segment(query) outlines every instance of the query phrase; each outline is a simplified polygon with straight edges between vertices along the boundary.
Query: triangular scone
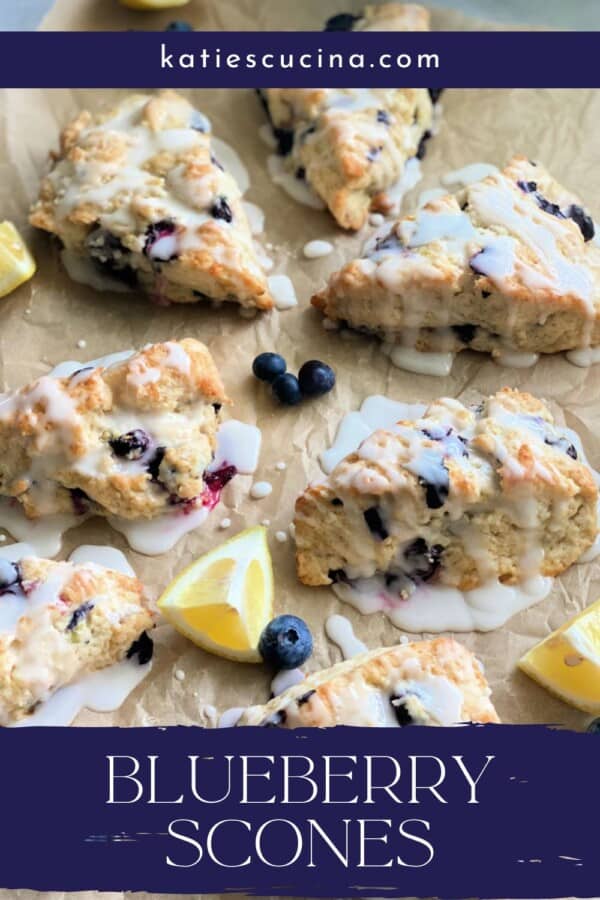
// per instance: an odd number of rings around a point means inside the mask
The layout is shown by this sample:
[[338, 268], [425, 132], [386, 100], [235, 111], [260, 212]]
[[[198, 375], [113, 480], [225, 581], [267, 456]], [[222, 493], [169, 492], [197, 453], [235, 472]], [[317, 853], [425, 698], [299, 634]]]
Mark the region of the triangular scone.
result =
[[[287, 155], [287, 167], [300, 179], [305, 179], [327, 206], [341, 227], [356, 230], [364, 224], [371, 208], [387, 211], [391, 203], [384, 192], [401, 178], [407, 159], [424, 156], [424, 141], [429, 137], [432, 119], [432, 99], [427, 89], [354, 89], [267, 89], [262, 95], [282, 155]], [[338, 16], [333, 19], [350, 19], [348, 26], [355, 30], [427, 30], [429, 22], [428, 12], [417, 6], [391, 3], [378, 7], [367, 7], [362, 17]]]
[[555, 181], [541, 165], [516, 156], [501, 173], [493, 174], [459, 192], [430, 202], [413, 214], [395, 223], [366, 246], [363, 256], [348, 263], [330, 278], [328, 285], [311, 299], [314, 306], [329, 318], [375, 334], [386, 340], [424, 351], [453, 351], [469, 348], [498, 355], [512, 351], [540, 354], [600, 345], [600, 247], [594, 240], [594, 223], [577, 198]]
[[84, 675], [104, 668], [137, 653], [140, 663], [148, 662], [152, 655], [152, 641], [145, 632], [153, 626], [154, 616], [138, 579], [93, 563], [78, 564], [28, 557], [17, 563], [0, 560], [0, 601], [4, 608], [0, 638], [0, 725], [6, 725], [25, 716], [57, 690]]
[[420, 420], [401, 422], [389, 430], [376, 431], [353, 453], [340, 462], [326, 480], [310, 487], [297, 499], [295, 521], [298, 576], [306, 584], [316, 586], [382, 574], [399, 594], [412, 592], [415, 586], [430, 581], [469, 590], [497, 580], [504, 584], [517, 584], [537, 574], [554, 577], [573, 564], [596, 539], [598, 490], [594, 476], [568, 435], [555, 426], [546, 404], [527, 394], [506, 388], [472, 409], [451, 398], [434, 401]]
[[0, 494], [17, 499], [29, 519], [59, 513], [114, 515], [128, 519], [149, 519], [179, 507], [184, 511], [197, 503], [213, 508], [224, 484], [236, 473], [231, 465], [220, 472], [207, 471], [213, 459], [221, 405], [228, 400], [208, 348], [192, 338], [152, 345], [109, 368], [87, 366], [66, 377], [45, 376], [0, 401]]
[[246, 307], [270, 309], [273, 305], [264, 271], [259, 261], [238, 185], [211, 151], [210, 123], [182, 97], [172, 91], [163, 91], [154, 96], [131, 95], [108, 114], [92, 115], [85, 110], [62, 131], [60, 148], [29, 217], [32, 224], [56, 235], [64, 246], [63, 261], [71, 276], [97, 286], [142, 288], [158, 302], [234, 301]]
[[237, 724], [291, 728], [345, 725], [374, 727], [418, 725], [445, 726], [465, 722], [499, 722], [498, 717], [490, 699], [490, 690], [477, 659], [467, 648], [451, 638], [439, 638], [369, 652], [312, 675], [263, 706], [249, 707]]

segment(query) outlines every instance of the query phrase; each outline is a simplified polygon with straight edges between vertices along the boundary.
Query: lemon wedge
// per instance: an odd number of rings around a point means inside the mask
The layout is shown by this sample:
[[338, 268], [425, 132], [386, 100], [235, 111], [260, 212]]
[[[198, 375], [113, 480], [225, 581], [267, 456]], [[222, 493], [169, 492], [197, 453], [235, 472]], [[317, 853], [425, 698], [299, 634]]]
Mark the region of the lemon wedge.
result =
[[519, 663], [520, 668], [541, 685], [575, 707], [589, 713], [600, 714], [600, 600], [580, 613], [526, 653]]
[[126, 7], [134, 10], [147, 11], [156, 11], [171, 8], [185, 6], [190, 0], [120, 0], [121, 4]]
[[258, 645], [261, 633], [273, 616], [273, 574], [265, 527], [256, 527], [244, 531], [198, 559], [178, 575], [161, 596], [158, 605], [165, 618], [181, 633], [205, 650], [228, 659], [244, 662], [261, 662]]
[[36, 263], [15, 226], [11, 222], [5, 221], [0, 223], [0, 297], [4, 297], [31, 278], [36, 270]]

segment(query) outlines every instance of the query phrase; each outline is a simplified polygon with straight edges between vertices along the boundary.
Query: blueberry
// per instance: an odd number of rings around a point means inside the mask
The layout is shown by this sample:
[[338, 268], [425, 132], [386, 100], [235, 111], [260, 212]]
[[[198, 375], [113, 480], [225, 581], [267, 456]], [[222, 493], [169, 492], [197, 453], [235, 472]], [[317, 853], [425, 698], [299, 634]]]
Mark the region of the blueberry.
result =
[[581, 206], [573, 204], [569, 208], [567, 212], [568, 217], [572, 219], [578, 226], [585, 241], [586, 242], [594, 238], [595, 232], [595, 227], [591, 217]]
[[294, 138], [294, 133], [291, 129], [273, 128], [273, 133], [277, 143], [277, 151], [279, 156], [285, 156], [289, 154], [293, 148]]
[[522, 191], [526, 193], [531, 193], [537, 191], [537, 182], [533, 181], [518, 181], [517, 184]]
[[126, 657], [128, 660], [137, 655], [140, 666], [141, 665], [145, 665], [152, 659], [154, 647], [152, 640], [146, 632], [143, 632], [137, 640], [133, 642], [127, 652]]
[[292, 669], [300, 666], [308, 659], [312, 652], [313, 642], [310, 630], [303, 620], [293, 615], [280, 615], [271, 621], [262, 632], [259, 642], [259, 651], [264, 661], [278, 669]]
[[328, 571], [328, 577], [332, 583], [348, 583], [349, 580], [344, 570], [342, 569], [338, 569], [334, 570], [332, 569]]
[[6, 560], [0, 559], [0, 592], [4, 592], [18, 584], [20, 580], [20, 576], [18, 564]]
[[285, 359], [278, 354], [271, 352], [265, 352], [260, 354], [254, 359], [252, 367], [253, 374], [260, 380], [271, 383], [279, 376], [284, 374], [287, 368]]
[[575, 447], [566, 437], [562, 436], [558, 437], [546, 435], [544, 439], [545, 444], [555, 447], [564, 452], [574, 460], [578, 460], [578, 454]]
[[296, 702], [299, 707], [303, 705], [317, 692], [313, 689], [306, 692], [297, 698]]
[[233, 465], [225, 465], [214, 471], [204, 473], [203, 479], [209, 490], [213, 492], [219, 492], [234, 478], [237, 473], [237, 468]]
[[76, 628], [80, 623], [94, 607], [94, 602], [90, 601], [86, 601], [74, 610], [66, 627], [66, 631], [70, 631]]
[[443, 548], [440, 544], [430, 545], [422, 538], [417, 538], [409, 545], [404, 550], [403, 556], [404, 556], [406, 574], [412, 579], [418, 579], [422, 581], [426, 581], [433, 577], [440, 565]]
[[600, 735], [600, 718], [596, 718], [589, 723], [586, 729], [587, 733], [596, 734]]
[[376, 121], [381, 124], [384, 124], [388, 126], [391, 124], [391, 119], [389, 113], [383, 109], [378, 109], [376, 116]]
[[129, 264], [130, 250], [122, 244], [119, 238], [102, 228], [98, 226], [88, 234], [85, 244], [90, 257], [97, 269], [109, 277], [114, 278], [131, 287], [135, 286], [137, 282], [137, 275], [135, 271]]
[[301, 181], [305, 180], [306, 176], [306, 170], [304, 166], [299, 166], [295, 172], [295, 178]]
[[432, 483], [421, 477], [418, 478], [419, 484], [425, 489], [425, 497], [428, 508], [433, 509], [438, 509], [443, 506], [448, 496], [449, 490], [449, 481], [446, 474], [446, 482]]
[[431, 138], [432, 134], [430, 130], [426, 130], [423, 134], [419, 142], [415, 155], [417, 159], [421, 160], [425, 157], [427, 148], [426, 145], [428, 140]]
[[314, 397], [323, 395], [332, 390], [335, 384], [335, 374], [332, 368], [323, 362], [316, 360], [311, 360], [304, 363], [300, 369], [298, 376], [299, 383], [302, 394], [307, 397]]
[[274, 395], [279, 402], [283, 404], [292, 406], [300, 403], [302, 399], [302, 394], [298, 380], [293, 374], [287, 372], [275, 378], [272, 384], [272, 390]]
[[147, 464], [147, 470], [150, 475], [152, 481], [157, 482], [159, 481], [159, 471], [166, 452], [166, 448], [162, 446], [156, 447], [156, 449], [152, 457]]
[[137, 460], [145, 453], [148, 448], [150, 443], [150, 439], [147, 433], [140, 429], [136, 429], [120, 435], [116, 438], [109, 440], [109, 444], [115, 455], [130, 460]]
[[89, 512], [90, 497], [82, 489], [78, 488], [70, 489], [71, 499], [74, 511], [78, 515], [83, 515]]
[[436, 104], [440, 96], [445, 89], [442, 88], [438, 89], [434, 89], [428, 88], [428, 92], [431, 100], [433, 104]]
[[193, 26], [189, 23], [185, 21], [181, 20], [176, 20], [171, 22], [166, 26], [165, 31], [182, 32], [189, 32], [194, 31]]
[[466, 324], [455, 325], [451, 326], [453, 331], [462, 343], [468, 345], [473, 341], [477, 329], [476, 325], [466, 323]]
[[559, 205], [548, 200], [537, 192], [534, 196], [537, 203], [540, 208], [543, 211], [558, 218], [566, 218]]
[[[171, 253], [167, 256], [157, 255], [153, 250], [154, 246], [163, 239], [169, 237], [175, 233], [176, 227], [173, 221], [166, 220], [162, 220], [158, 222], [150, 225], [146, 228], [146, 239], [143, 252], [146, 256], [151, 257], [160, 262], [167, 262], [178, 257], [176, 253]], [[172, 249], [169, 246], [168, 250]]]
[[351, 31], [355, 23], [361, 17], [348, 13], [339, 13], [341, 14], [334, 15], [327, 19], [325, 24], [324, 31]]
[[212, 206], [210, 210], [211, 216], [216, 219], [231, 223], [233, 218], [233, 213], [225, 197], [219, 197], [217, 201]]
[[364, 519], [371, 533], [380, 540], [383, 541], [389, 536], [389, 533], [385, 527], [378, 509], [375, 507], [371, 507], [363, 512]]
[[375, 147], [371, 147], [367, 153], [367, 160], [371, 162], [375, 161], [378, 158], [382, 151], [382, 146], [377, 146]]
[[414, 720], [408, 710], [406, 703], [407, 695], [400, 695], [392, 694], [390, 697], [390, 703], [398, 721], [398, 726], [403, 727], [414, 724]]

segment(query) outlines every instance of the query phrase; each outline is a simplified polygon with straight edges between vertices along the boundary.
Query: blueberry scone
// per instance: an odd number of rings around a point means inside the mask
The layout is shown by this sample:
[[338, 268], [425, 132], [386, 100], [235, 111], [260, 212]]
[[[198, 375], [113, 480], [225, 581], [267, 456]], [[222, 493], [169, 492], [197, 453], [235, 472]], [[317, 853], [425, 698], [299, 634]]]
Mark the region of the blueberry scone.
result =
[[310, 676], [263, 706], [249, 707], [237, 724], [291, 728], [345, 725], [375, 727], [417, 725], [446, 726], [464, 722], [499, 722], [498, 717], [490, 699], [490, 690], [478, 661], [468, 649], [453, 639], [440, 638], [433, 640], [412, 643], [365, 653]]
[[226, 465], [211, 471], [221, 405], [228, 401], [219, 375], [208, 349], [193, 338], [151, 345], [110, 367], [85, 366], [66, 378], [47, 375], [0, 400], [0, 494], [17, 500], [29, 519], [60, 513], [113, 515], [127, 519], [149, 519], [176, 508], [187, 511], [195, 505], [215, 506], [224, 485], [235, 475], [235, 467]]
[[457, 400], [444, 398], [433, 402], [418, 421], [402, 421], [388, 430], [376, 431], [336, 466], [327, 480], [309, 487], [297, 500], [295, 519], [298, 576], [303, 583], [315, 586], [381, 576], [397, 595], [408, 597], [417, 586], [429, 581], [467, 591], [497, 581], [506, 585], [517, 584], [535, 575], [556, 576], [575, 562], [596, 539], [598, 490], [594, 475], [569, 436], [556, 426], [546, 405], [528, 394], [505, 388], [476, 407], [466, 407]]
[[135, 578], [92, 563], [78, 564], [28, 557], [17, 563], [0, 560], [0, 724], [5, 725], [23, 718], [58, 689], [86, 674], [102, 669], [135, 654], [142, 665], [152, 657], [152, 641], [146, 632], [153, 626], [154, 618], [140, 582]]
[[505, 169], [465, 188], [458, 194], [432, 200], [414, 214], [400, 220], [367, 245], [363, 256], [350, 262], [331, 277], [329, 284], [312, 298], [312, 303], [328, 318], [374, 334], [387, 341], [426, 351], [456, 351], [469, 348], [499, 356], [512, 351], [537, 354], [584, 348], [600, 344], [600, 247], [594, 240], [593, 220], [575, 196], [558, 184], [542, 166], [517, 155]]
[[[364, 224], [371, 209], [387, 212], [391, 202], [385, 191], [402, 177], [406, 161], [413, 157], [423, 158], [425, 142], [431, 133], [433, 93], [424, 88], [380, 89], [272, 89], [261, 93], [281, 154], [286, 157], [288, 170], [296, 177], [307, 182], [326, 205], [341, 227], [356, 230]], [[333, 17], [327, 25], [331, 29], [402, 31], [429, 29], [429, 16], [424, 8], [410, 4], [389, 3], [378, 6], [368, 6], [361, 17], [345, 15]]]
[[209, 121], [174, 91], [163, 91], [154, 96], [131, 95], [108, 114], [93, 115], [85, 110], [64, 129], [51, 171], [43, 181], [40, 196], [31, 213], [30, 223], [57, 236], [63, 245], [63, 260], [71, 276], [96, 285], [104, 277], [106, 287], [140, 287], [158, 302], [234, 301], [245, 307], [269, 309], [273, 306], [265, 274], [257, 256], [238, 185], [212, 152]]

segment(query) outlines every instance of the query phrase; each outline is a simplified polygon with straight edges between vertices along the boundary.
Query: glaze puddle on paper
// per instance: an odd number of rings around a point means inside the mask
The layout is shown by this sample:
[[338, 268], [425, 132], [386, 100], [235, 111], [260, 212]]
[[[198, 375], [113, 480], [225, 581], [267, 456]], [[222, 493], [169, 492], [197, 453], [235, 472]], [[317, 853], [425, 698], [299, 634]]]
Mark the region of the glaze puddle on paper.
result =
[[[210, 507], [187, 505], [151, 519], [130, 520], [114, 516], [107, 517], [108, 524], [124, 536], [132, 549], [149, 556], [162, 554], [172, 549], [183, 536], [201, 526], [209, 515]], [[44, 557], [54, 557], [60, 550], [63, 534], [92, 516], [87, 515], [65, 514], [50, 516], [36, 520], [27, 519], [21, 505], [14, 498], [0, 497], [0, 528], [4, 529], [18, 541], [25, 541], [35, 548], [36, 555]], [[217, 435], [217, 447], [214, 460], [208, 471], [213, 471], [224, 464], [235, 466], [238, 474], [252, 474], [257, 467], [261, 441], [260, 428], [234, 420], [229, 420], [222, 424]], [[133, 354], [134, 350], [127, 350], [83, 363], [76, 361], [66, 361], [57, 365], [48, 375], [55, 377], [69, 377], [82, 368], [87, 369], [100, 366], [109, 367], [125, 360]]]
[[[111, 712], [117, 710], [131, 693], [144, 679], [152, 669], [152, 662], [141, 665], [136, 658], [123, 660], [113, 665], [84, 676], [58, 690], [35, 709], [31, 715], [11, 725], [10, 727], [53, 726], [68, 726], [84, 708], [98, 712]], [[69, 558], [72, 563], [94, 563], [135, 577], [135, 573], [124, 555], [117, 549], [107, 546], [82, 545], [73, 552]], [[34, 548], [26, 543], [16, 543], [0, 549], [0, 560], [16, 562], [25, 557], [36, 555]], [[20, 616], [25, 612], [24, 603], [20, 601], [23, 608], [15, 611]], [[10, 599], [10, 594], [2, 598], [4, 608]], [[5, 615], [10, 611], [2, 610]]]
[[[415, 584], [410, 593], [395, 591], [393, 585], [388, 585], [384, 575], [353, 579], [345, 583], [334, 584], [332, 589], [341, 600], [350, 604], [363, 614], [382, 612], [399, 628], [411, 632], [445, 632], [489, 631], [501, 627], [512, 616], [546, 598], [552, 589], [553, 579], [537, 574], [538, 561], [535, 553], [531, 553], [529, 559], [525, 560], [527, 570], [525, 579], [517, 585], [504, 585], [494, 578], [475, 590], [462, 591], [450, 586], [422, 583]], [[320, 466], [327, 475], [346, 456], [357, 449], [360, 444], [376, 430], [393, 427], [399, 420], [415, 421], [426, 411], [423, 405], [402, 403], [375, 394], [364, 401], [359, 411], [349, 413], [341, 420], [332, 446], [320, 455]], [[564, 429], [564, 433], [577, 449], [579, 457], [588, 466], [579, 436], [569, 429]], [[578, 562], [589, 562], [600, 553], [600, 535], [594, 544]], [[595, 474], [600, 484], [600, 475]], [[330, 638], [339, 643], [330, 633]]]

